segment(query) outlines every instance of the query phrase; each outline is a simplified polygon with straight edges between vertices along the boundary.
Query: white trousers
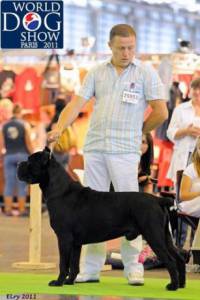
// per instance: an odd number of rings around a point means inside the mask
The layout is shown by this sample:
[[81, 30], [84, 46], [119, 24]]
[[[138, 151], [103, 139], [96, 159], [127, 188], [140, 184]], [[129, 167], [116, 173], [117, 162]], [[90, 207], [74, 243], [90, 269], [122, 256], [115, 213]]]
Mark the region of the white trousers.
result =
[[[85, 153], [84, 158], [84, 185], [98, 191], [109, 191], [111, 181], [112, 181], [115, 191], [138, 191], [138, 165], [140, 158], [138, 154], [113, 154], [91, 153]], [[105, 262], [106, 256], [106, 243], [99, 243], [97, 244], [90, 244], [83, 247], [80, 266], [80, 273], [85, 274], [98, 276]], [[124, 238], [121, 239], [121, 252], [125, 276], [129, 273], [133, 273], [135, 272], [139, 273], [143, 276], [144, 271], [142, 263], [138, 263], [139, 254], [142, 249], [142, 237], [138, 236], [134, 241], [128, 241]]]

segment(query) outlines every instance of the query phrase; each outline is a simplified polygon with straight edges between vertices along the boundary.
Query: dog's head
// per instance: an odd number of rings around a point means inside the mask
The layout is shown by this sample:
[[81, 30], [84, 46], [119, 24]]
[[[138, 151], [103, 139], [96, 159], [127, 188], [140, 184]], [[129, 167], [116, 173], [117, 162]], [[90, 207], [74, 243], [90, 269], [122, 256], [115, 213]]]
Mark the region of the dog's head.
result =
[[42, 151], [37, 152], [29, 156], [27, 160], [27, 161], [20, 162], [18, 166], [17, 173], [19, 179], [26, 182], [30, 184], [42, 183], [45, 179], [47, 175], [47, 168], [51, 158], [51, 154], [49, 148], [45, 147], [46, 148]]

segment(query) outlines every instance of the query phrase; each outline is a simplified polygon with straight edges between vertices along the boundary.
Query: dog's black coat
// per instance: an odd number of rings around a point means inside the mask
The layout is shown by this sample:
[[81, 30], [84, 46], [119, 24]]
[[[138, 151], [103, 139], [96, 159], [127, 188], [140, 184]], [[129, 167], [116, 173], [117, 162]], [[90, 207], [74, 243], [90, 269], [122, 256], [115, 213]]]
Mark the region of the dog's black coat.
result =
[[46, 201], [49, 213], [51, 226], [57, 235], [60, 258], [60, 273], [57, 280], [50, 281], [49, 285], [54, 286], [66, 284], [73, 284], [79, 271], [79, 264], [81, 248], [82, 244], [96, 243], [123, 236], [130, 240], [134, 239], [141, 233], [156, 254], [165, 265], [171, 277], [171, 282], [165, 287], [169, 290], [175, 290], [179, 287], [185, 287], [185, 263], [183, 258], [179, 254], [173, 244], [168, 227], [168, 216], [166, 208], [173, 205], [173, 200], [168, 198], [160, 198], [150, 194], [135, 192], [97, 192], [87, 187], [83, 187], [80, 183], [72, 181], [60, 164], [50, 154], [49, 148], [45, 148], [45, 150], [32, 154], [26, 162], [20, 162], [18, 169], [18, 175], [19, 179], [31, 184], [39, 183]]

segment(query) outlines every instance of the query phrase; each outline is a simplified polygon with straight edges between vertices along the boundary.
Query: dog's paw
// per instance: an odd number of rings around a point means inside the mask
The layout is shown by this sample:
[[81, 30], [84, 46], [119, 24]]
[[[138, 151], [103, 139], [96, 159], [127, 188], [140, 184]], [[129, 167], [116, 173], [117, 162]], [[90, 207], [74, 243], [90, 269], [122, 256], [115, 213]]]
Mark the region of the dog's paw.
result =
[[179, 284], [179, 288], [185, 288], [186, 287], [186, 283], [184, 282], [180, 283]]
[[180, 277], [179, 275], [179, 288], [185, 288], [186, 284], [186, 277], [184, 273], [182, 276], [182, 273]]
[[57, 280], [53, 280], [49, 282], [48, 285], [51, 286], [62, 286], [63, 284], [64, 283]]
[[168, 285], [167, 283], [166, 289], [169, 291], [174, 291], [178, 289], [179, 287], [179, 285], [174, 283], [169, 283]]
[[73, 285], [74, 284], [74, 280], [70, 279], [71, 278], [66, 278], [64, 282], [65, 285]]

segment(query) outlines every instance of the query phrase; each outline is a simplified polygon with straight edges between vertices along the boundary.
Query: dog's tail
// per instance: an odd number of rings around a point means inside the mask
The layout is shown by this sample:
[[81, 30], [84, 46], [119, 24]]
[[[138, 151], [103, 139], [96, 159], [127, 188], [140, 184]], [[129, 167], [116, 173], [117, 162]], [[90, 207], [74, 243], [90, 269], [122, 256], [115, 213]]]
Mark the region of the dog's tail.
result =
[[161, 207], [165, 207], [169, 208], [174, 206], [174, 199], [169, 197], [159, 197], [158, 200]]

